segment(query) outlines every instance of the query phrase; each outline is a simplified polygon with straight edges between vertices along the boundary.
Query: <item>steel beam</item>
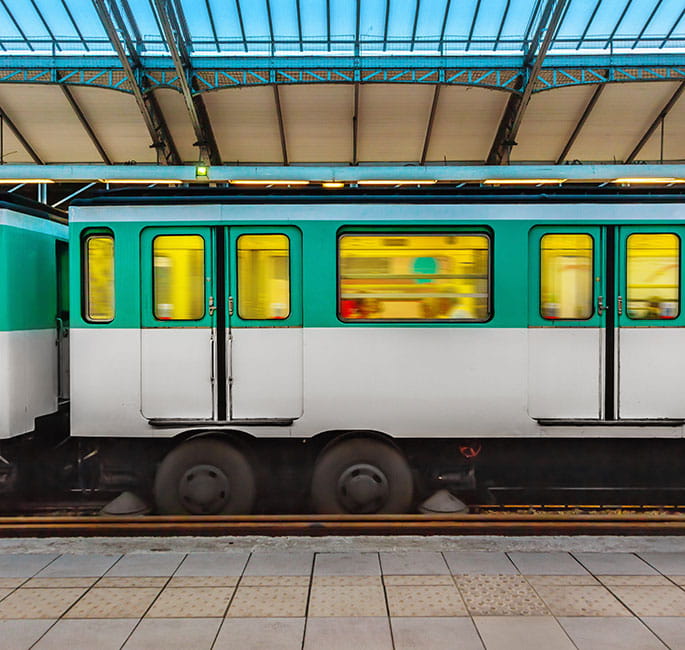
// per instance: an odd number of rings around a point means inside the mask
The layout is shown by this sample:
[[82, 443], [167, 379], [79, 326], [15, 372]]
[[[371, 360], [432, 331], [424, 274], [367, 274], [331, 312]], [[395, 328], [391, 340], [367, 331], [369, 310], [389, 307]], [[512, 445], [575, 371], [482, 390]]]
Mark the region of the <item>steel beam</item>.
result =
[[194, 132], [196, 140], [195, 145], [199, 147], [200, 154], [199, 160], [215, 165], [221, 164], [221, 156], [214, 135], [203, 98], [199, 95], [192, 92], [189, 81], [192, 77], [193, 70], [191, 60], [184, 41], [181, 34], [178, 16], [182, 10], [179, 3], [175, 5], [175, 13], [167, 0], [153, 0], [163, 32], [164, 37], [178, 76], [179, 83], [186, 107]]
[[359, 108], [360, 84], [356, 83], [354, 85], [353, 116], [352, 115], [353, 140], [353, 152], [351, 165], [355, 166], [358, 165], [358, 120]]
[[502, 18], [499, 25], [497, 34], [493, 48], [493, 51], [496, 51], [499, 44], [502, 32], [507, 19], [510, 7], [511, 0], [507, 0], [503, 13]]
[[7, 5], [5, 0], [0, 0], [0, 4], [8, 15], [18, 33], [19, 33], [26, 45], [30, 51], [34, 51], [34, 48], [32, 44], [29, 40], [16, 19], [14, 15]]
[[477, 0], [474, 11], [469, 32], [467, 39], [466, 47], [466, 51], [470, 50], [470, 46], [472, 41], [473, 35], [478, 18], [481, 4], [481, 0]]
[[281, 103], [280, 98], [280, 94], [278, 86], [274, 85], [273, 88], [276, 111], [279, 129], [279, 133], [282, 153], [283, 163], [287, 167], [289, 164], [287, 149], [287, 144], [284, 125]]
[[637, 144], [626, 159], [625, 163], [632, 163], [636, 157], [660, 124], [665, 118], [679, 99], [685, 90], [685, 82], [682, 82], [662, 109], [657, 117], [652, 123], [643, 135]]
[[243, 44], [244, 51], [248, 53], [248, 47], [246, 34], [244, 24], [241, 7], [240, 0], [235, 0], [235, 4], [239, 22]]
[[[14, 135], [35, 163], [39, 165], [44, 165], [45, 163], [36, 152], [2, 108], [0, 106], [0, 121], [6, 125]], [[7, 167], [13, 167], [13, 165], [8, 165], [4, 164], [0, 168]]]
[[638, 35], [633, 43], [632, 48], [633, 49], [637, 46], [645, 32], [651, 23], [654, 17], [661, 6], [664, 0], [657, 0], [647, 20], [644, 24]]
[[[94, 6], [105, 30], [115, 50], [126, 75], [130, 81], [131, 89], [152, 141], [152, 146], [157, 152], [157, 158], [158, 164], [179, 164], [181, 160], [159, 106], [151, 92], [144, 92], [138, 81], [138, 77], [134, 71], [133, 66], [141, 73], [143, 69], [135, 49], [129, 49], [128, 55], [119, 37], [118, 32], [103, 0], [92, 0]], [[130, 40], [116, 5], [111, 5], [121, 32]]]
[[416, 0], [413, 25], [412, 31], [411, 44], [410, 50], [414, 52], [418, 23], [420, 10], [420, 6], [421, 0]]
[[570, 137], [556, 161], [556, 164], [561, 165], [564, 161], [568, 153], [575, 142], [583, 127], [595, 106], [605, 87], [605, 85], [601, 84], [598, 85], [583, 112]]
[[425, 135], [420, 162], [421, 165], [425, 164], [427, 153], [430, 143], [435, 116], [439, 100], [441, 87], [439, 83], [435, 87], [433, 99], [430, 112]]
[[511, 150], [516, 143], [516, 137], [526, 109], [529, 102], [546, 54], [549, 48], [565, 8], [567, 0], [547, 0], [543, 14], [530, 47], [524, 58], [524, 71], [526, 75], [526, 80], [521, 93], [511, 95], [496, 134], [487, 159], [488, 164], [502, 164], [505, 160], [508, 162]]

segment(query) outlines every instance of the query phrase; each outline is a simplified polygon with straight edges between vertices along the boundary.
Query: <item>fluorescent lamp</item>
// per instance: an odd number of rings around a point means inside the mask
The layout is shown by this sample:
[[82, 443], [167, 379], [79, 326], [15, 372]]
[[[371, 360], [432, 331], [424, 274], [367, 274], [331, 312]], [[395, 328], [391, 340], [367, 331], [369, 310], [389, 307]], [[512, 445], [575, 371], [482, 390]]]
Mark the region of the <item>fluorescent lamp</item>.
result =
[[154, 184], [180, 184], [184, 181], [177, 179], [121, 179], [117, 178], [115, 179], [98, 179], [99, 182], [113, 184], [147, 184], [145, 185]]
[[239, 180], [230, 180], [230, 184], [255, 185], [259, 186], [276, 185], [308, 185], [310, 181], [304, 180], [260, 180], [243, 179]]
[[0, 184], [41, 184], [53, 183], [56, 182], [52, 179], [30, 178], [15, 178], [11, 179], [5, 178], [0, 179]]
[[360, 185], [413, 185], [434, 184], [438, 182], [435, 180], [359, 180], [358, 183]]
[[323, 182], [321, 187], [328, 188], [341, 188], [345, 186], [345, 182]]
[[561, 184], [569, 179], [551, 178], [545, 179], [488, 179], [483, 181], [483, 185], [531, 185], [554, 184]]
[[680, 183], [685, 182], [685, 179], [666, 177], [655, 177], [651, 178], [643, 177], [627, 177], [625, 178], [618, 178], [613, 180], [612, 183], [629, 184], [659, 184]]

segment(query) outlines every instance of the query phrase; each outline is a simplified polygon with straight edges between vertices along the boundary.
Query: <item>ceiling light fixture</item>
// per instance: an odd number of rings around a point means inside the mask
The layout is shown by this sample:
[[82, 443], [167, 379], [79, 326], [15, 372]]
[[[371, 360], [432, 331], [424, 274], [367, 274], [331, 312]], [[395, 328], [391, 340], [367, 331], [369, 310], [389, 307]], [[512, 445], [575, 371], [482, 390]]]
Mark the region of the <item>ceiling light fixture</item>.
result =
[[618, 178], [613, 180], [612, 183], [623, 184], [659, 184], [680, 183], [685, 182], [685, 179], [669, 177], [655, 177], [651, 178], [643, 177], [626, 177], [624, 178]]
[[435, 180], [375, 180], [359, 180], [358, 183], [360, 185], [423, 185], [434, 184], [438, 182]]
[[182, 184], [184, 181], [177, 179], [121, 179], [117, 178], [115, 179], [98, 179], [98, 182], [113, 184], [147, 184], [145, 185], [154, 184]]
[[42, 184], [55, 183], [54, 179], [34, 178], [0, 178], [0, 184]]
[[483, 181], [483, 185], [535, 185], [556, 184], [560, 184], [565, 182], [569, 179], [553, 178], [549, 178], [545, 179], [488, 179]]
[[230, 180], [230, 184], [253, 185], [259, 186], [276, 185], [308, 185], [311, 181], [303, 180], [261, 180], [242, 179], [238, 180]]
[[342, 188], [346, 185], [345, 184], [344, 182], [323, 182], [321, 187], [328, 188]]

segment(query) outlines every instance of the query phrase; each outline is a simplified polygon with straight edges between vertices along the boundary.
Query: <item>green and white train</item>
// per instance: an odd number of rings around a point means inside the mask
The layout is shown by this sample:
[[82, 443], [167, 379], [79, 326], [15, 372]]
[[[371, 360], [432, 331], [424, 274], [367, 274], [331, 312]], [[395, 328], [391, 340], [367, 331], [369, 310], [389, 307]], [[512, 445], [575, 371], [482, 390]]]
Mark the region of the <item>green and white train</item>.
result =
[[685, 202], [679, 194], [456, 194], [448, 192], [364, 193], [175, 191], [115, 192], [75, 203], [70, 210], [70, 437], [82, 463], [97, 463], [95, 483], [115, 485], [118, 479], [150, 488], [160, 512], [241, 513], [261, 508], [259, 497], [270, 492], [299, 492], [310, 500], [296, 505], [322, 512], [404, 512], [441, 486], [472, 487], [475, 479], [512, 481], [513, 472], [538, 482], [564, 481], [573, 468], [601, 478], [608, 464], [639, 468], [636, 482], [656, 481], [657, 472], [682, 479], [685, 412], [685, 319], [681, 298]]

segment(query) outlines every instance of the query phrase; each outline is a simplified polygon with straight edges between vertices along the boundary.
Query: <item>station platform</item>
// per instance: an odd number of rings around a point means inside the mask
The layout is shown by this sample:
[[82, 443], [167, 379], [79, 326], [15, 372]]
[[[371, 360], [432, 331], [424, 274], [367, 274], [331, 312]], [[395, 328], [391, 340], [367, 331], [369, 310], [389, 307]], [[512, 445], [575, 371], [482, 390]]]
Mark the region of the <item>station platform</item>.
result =
[[618, 649], [685, 648], [685, 546], [682, 538], [392, 538], [313, 539], [187, 538], [0, 540], [0, 645], [4, 650], [17, 649], [215, 649], [397, 650], [441, 648], [508, 650], [539, 648]]

